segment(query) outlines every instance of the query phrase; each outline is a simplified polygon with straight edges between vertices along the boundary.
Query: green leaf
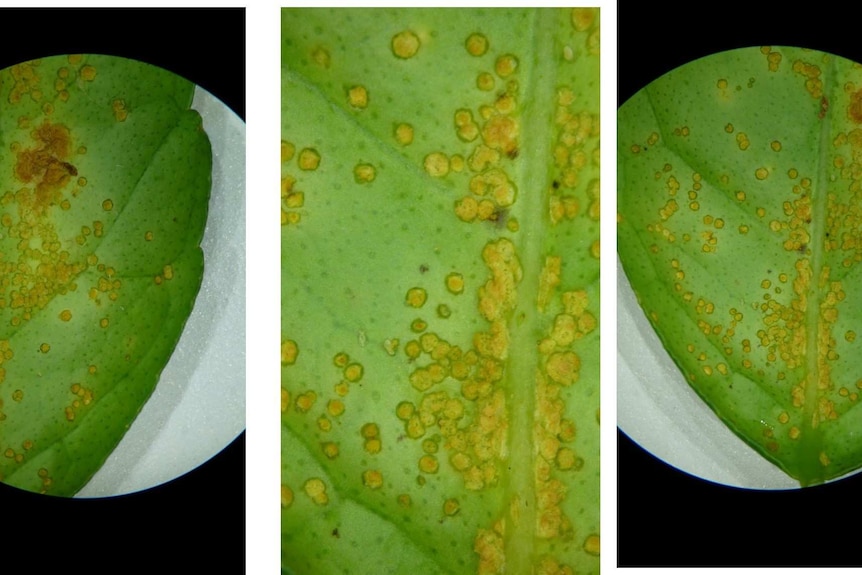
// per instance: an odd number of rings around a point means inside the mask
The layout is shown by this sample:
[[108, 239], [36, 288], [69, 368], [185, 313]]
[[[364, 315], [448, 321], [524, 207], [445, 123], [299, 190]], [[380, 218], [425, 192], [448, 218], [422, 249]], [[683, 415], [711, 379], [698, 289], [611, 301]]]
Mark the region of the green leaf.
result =
[[211, 151], [198, 114], [189, 109], [195, 86], [169, 72], [136, 61], [97, 55], [51, 57], [20, 64], [0, 72], [0, 136], [4, 152], [0, 158], [0, 263], [3, 267], [0, 289], [0, 450], [0, 475], [5, 483], [32, 491], [68, 496], [77, 492], [103, 463], [150, 395], [178, 339], [200, 285], [203, 261], [199, 245], [205, 224], [211, 176]]
[[424, 573], [591, 573], [599, 570], [599, 15], [597, 10], [287, 9], [282, 14], [282, 563], [284, 573], [365, 573], [414, 571]]
[[859, 153], [862, 148], [862, 70], [850, 61], [820, 52], [767, 46], [723, 52], [682, 66], [644, 88], [619, 109], [618, 246], [621, 263], [649, 320], [691, 386], [737, 435], [803, 485], [817, 484], [862, 467], [861, 410], [857, 409], [860, 388], [859, 293], [860, 228]]

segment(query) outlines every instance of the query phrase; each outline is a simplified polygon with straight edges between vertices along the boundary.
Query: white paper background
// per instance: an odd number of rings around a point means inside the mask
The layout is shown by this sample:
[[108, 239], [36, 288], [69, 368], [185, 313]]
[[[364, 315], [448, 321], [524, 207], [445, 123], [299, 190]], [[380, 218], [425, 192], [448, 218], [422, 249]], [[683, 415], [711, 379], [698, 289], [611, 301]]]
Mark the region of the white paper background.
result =
[[169, 481], [193, 469], [219, 452], [241, 433], [245, 424], [245, 123], [224, 104], [206, 91], [197, 88], [192, 107], [200, 112], [213, 149], [213, 181], [208, 218], [202, 245], [205, 257], [204, 278], [194, 308], [175, 351], [163, 372], [153, 394], [119, 445], [89, 483], [78, 493], [77, 497], [99, 497], [131, 493]]
[[617, 265], [617, 323], [618, 327], [617, 404], [618, 426], [633, 440], [656, 457], [690, 474], [718, 483], [739, 487], [762, 489], [787, 489], [800, 488], [798, 483], [751, 448], [726, 427], [692, 389], [666, 351], [640, 307], [618, 260]]

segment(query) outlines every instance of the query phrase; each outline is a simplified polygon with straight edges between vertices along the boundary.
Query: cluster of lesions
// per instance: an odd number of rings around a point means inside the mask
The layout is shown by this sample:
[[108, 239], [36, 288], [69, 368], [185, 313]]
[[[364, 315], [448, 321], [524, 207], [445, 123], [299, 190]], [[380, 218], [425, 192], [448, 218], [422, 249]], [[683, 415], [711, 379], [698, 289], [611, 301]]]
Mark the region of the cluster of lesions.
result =
[[[508, 217], [508, 211], [517, 198], [517, 187], [509, 173], [512, 163], [519, 155], [518, 143], [520, 128], [518, 113], [519, 84], [517, 78], [519, 63], [517, 56], [504, 52], [488, 63], [488, 68], [477, 74], [474, 89], [489, 96], [486, 102], [474, 108], [457, 108], [452, 116], [453, 143], [460, 148], [466, 148], [464, 152], [451, 153], [441, 150], [428, 152], [423, 159], [423, 170], [432, 178], [444, 178], [463, 173], [470, 175], [467, 194], [455, 202], [454, 210], [457, 216], [464, 222], [485, 221], [498, 222], [513, 231], [518, 229], [517, 219]], [[464, 47], [469, 56], [486, 59], [492, 50], [487, 36], [477, 32], [465, 38]], [[401, 146], [412, 145], [415, 134], [414, 127], [407, 122], [395, 125], [393, 133], [394, 140]]]
[[[486, 244], [482, 256], [490, 276], [479, 289], [478, 309], [488, 323], [488, 330], [474, 333], [471, 347], [466, 347], [447, 340], [423, 319], [410, 323], [411, 336], [403, 346], [403, 353], [413, 368], [409, 376], [410, 387], [421, 395], [417, 401], [404, 400], [397, 405], [395, 415], [402, 422], [404, 437], [421, 442], [423, 453], [417, 462], [419, 485], [424, 484], [423, 475], [436, 473], [441, 467], [441, 451], [450, 469], [461, 476], [466, 489], [475, 491], [496, 484], [500, 479], [507, 424], [505, 392], [501, 387], [509, 343], [506, 317], [515, 306], [516, 287], [521, 278], [521, 267], [510, 240], [503, 239]], [[451, 297], [460, 297], [466, 290], [464, 275], [451, 271], [442, 280]], [[404, 304], [417, 309], [430, 308], [426, 290], [418, 286], [407, 291]], [[449, 318], [449, 305], [442, 303], [436, 306], [438, 319]], [[388, 351], [394, 351], [391, 337]]]
[[312, 172], [317, 170], [321, 161], [321, 156], [316, 148], [308, 147], [302, 149], [297, 153], [295, 144], [286, 140], [281, 140], [281, 160], [282, 166], [281, 189], [281, 226], [295, 226], [299, 224], [305, 211], [305, 192], [296, 187], [297, 179], [290, 171], [293, 167], [292, 161], [296, 158], [296, 167], [303, 172]]
[[[396, 405], [394, 415], [404, 428], [398, 440], [414, 440], [422, 447], [415, 461], [416, 485], [420, 488], [434, 475], [446, 468], [460, 474], [467, 489], [478, 490], [499, 482], [507, 426], [505, 395], [499, 384], [503, 377], [503, 361], [507, 355], [508, 338], [500, 323], [492, 322], [489, 331], [474, 334], [473, 347], [466, 349], [432, 331], [427, 320], [418, 318], [409, 323], [409, 337], [389, 337], [381, 344], [388, 355], [405, 360], [414, 367], [408, 379], [411, 390], [420, 394], [416, 399], [404, 399]], [[492, 272], [482, 295], [486, 317], [497, 319], [513, 305], [514, 285], [520, 278], [520, 266], [507, 239], [486, 246], [485, 260]], [[340, 378], [316, 423], [324, 436], [346, 410], [344, 398], [364, 376], [364, 366], [342, 351], [333, 357], [333, 365], [340, 370]], [[320, 398], [314, 390], [292, 392], [282, 387], [282, 412], [294, 411], [302, 415], [314, 414]], [[445, 302], [434, 305], [425, 288], [415, 285], [405, 293], [403, 304], [421, 314], [422, 310], [434, 309], [438, 320], [449, 318], [451, 310]], [[380, 424], [369, 420], [358, 428], [354, 436], [367, 454], [374, 457], [383, 450], [385, 439]], [[325, 480], [314, 476], [305, 482], [302, 490], [319, 506], [328, 503]], [[465, 292], [465, 279], [459, 272], [449, 272], [442, 280], [450, 297], [459, 297]], [[384, 485], [384, 475], [372, 465], [361, 473], [361, 482], [367, 489], [380, 490]], [[296, 362], [300, 350], [295, 341], [286, 338], [282, 344], [282, 365], [289, 366]], [[440, 501], [441, 518], [454, 517], [460, 512], [459, 500], [450, 497]], [[320, 444], [321, 453], [330, 460], [338, 458], [343, 445], [325, 438]], [[282, 505], [291, 506], [294, 497], [292, 488], [285, 485], [282, 489]], [[411, 508], [411, 495], [402, 493], [397, 495], [398, 506]]]
[[[598, 320], [591, 310], [587, 293], [583, 290], [560, 291], [561, 286], [562, 258], [558, 256], [548, 256], [541, 271], [537, 304], [539, 311], [556, 313], [544, 337], [537, 344], [539, 363], [535, 376], [536, 409], [534, 417], [533, 439], [535, 447], [536, 535], [541, 539], [569, 538], [574, 535], [571, 519], [565, 516], [561, 506], [566, 494], [566, 485], [572, 485], [572, 480], [561, 475], [578, 472], [584, 465], [583, 454], [577, 453], [573, 447], [576, 436], [575, 422], [565, 417], [565, 389], [577, 383], [580, 377], [581, 359], [577, 349], [579, 342], [598, 329]], [[598, 548], [598, 534], [591, 534], [583, 545]], [[597, 410], [596, 421], [598, 425], [599, 415]]]
[[7, 99], [9, 104], [15, 105], [28, 101], [43, 105], [43, 112], [50, 113], [53, 109], [53, 101], [67, 102], [71, 95], [70, 89], [77, 85], [81, 87], [95, 80], [97, 75], [97, 70], [93, 65], [86, 63], [82, 54], [68, 55], [64, 64], [51, 71], [45, 60], [37, 59], [15, 65], [10, 68], [10, 73], [12, 80], [12, 86]]
[[[598, 222], [600, 218], [600, 179], [596, 177], [589, 180], [586, 184], [586, 195], [577, 196], [576, 190], [581, 187], [584, 169], [592, 167], [593, 174], [600, 168], [600, 121], [598, 112], [593, 112], [580, 108], [577, 96], [571, 88], [564, 86], [557, 89], [554, 119], [556, 131], [553, 153], [555, 173], [549, 192], [549, 210], [550, 220], [554, 224], [574, 219], [583, 212], [591, 221]], [[594, 256], [598, 257], [598, 239], [592, 248]]]
[[[281, 412], [283, 417], [292, 413], [301, 418], [317, 416], [315, 422], [322, 438], [318, 446], [320, 454], [328, 460], [338, 459], [342, 448], [340, 443], [327, 437], [346, 411], [346, 398], [354, 384], [359, 384], [364, 376], [364, 366], [350, 357], [346, 352], [339, 352], [332, 357], [332, 365], [340, 374], [333, 388], [334, 393], [327, 399], [323, 397], [314, 389], [291, 390], [283, 384], [281, 388]], [[374, 422], [367, 422], [356, 434], [362, 439], [364, 451], [374, 456], [382, 450], [383, 442], [379, 426]], [[301, 488], [311, 501], [317, 505], [327, 505], [330, 499], [327, 493], [327, 483], [322, 477], [307, 477]], [[289, 368], [297, 363], [300, 353], [299, 344], [293, 339], [284, 337], [281, 344], [281, 364], [283, 368]], [[382, 486], [383, 476], [378, 470], [364, 470], [362, 477], [363, 482], [368, 486], [376, 489]], [[282, 497], [282, 507], [287, 508], [292, 505], [294, 498], [293, 488], [283, 483], [281, 487]]]

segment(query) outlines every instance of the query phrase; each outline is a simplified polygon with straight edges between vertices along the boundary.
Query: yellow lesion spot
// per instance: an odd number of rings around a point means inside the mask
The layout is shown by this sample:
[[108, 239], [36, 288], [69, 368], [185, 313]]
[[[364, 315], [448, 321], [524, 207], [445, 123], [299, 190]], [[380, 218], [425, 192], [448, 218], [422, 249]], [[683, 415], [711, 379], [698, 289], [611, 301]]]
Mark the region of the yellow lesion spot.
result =
[[377, 470], [365, 470], [362, 475], [363, 483], [366, 487], [372, 489], [380, 489], [383, 485], [383, 476], [381, 472]]
[[419, 37], [413, 32], [409, 30], [405, 30], [393, 36], [391, 43], [391, 48], [394, 55], [399, 58], [403, 59], [407, 59], [411, 58], [417, 54], [421, 44]]
[[443, 509], [445, 515], [450, 517], [456, 515], [460, 509], [460, 505], [457, 499], [451, 498], [453, 499], [448, 499], [444, 502]]
[[345, 379], [349, 382], [353, 383], [357, 382], [363, 378], [364, 369], [362, 365], [358, 363], [353, 363], [346, 366], [343, 373]]
[[585, 540], [583, 546], [584, 551], [592, 555], [596, 556], [600, 555], [600, 536], [597, 534], [590, 534]]
[[513, 74], [516, 70], [518, 66], [518, 60], [514, 55], [508, 54], [499, 56], [495, 63], [495, 71], [500, 78], [505, 78]]
[[456, 272], [452, 272], [446, 276], [445, 280], [445, 284], [448, 291], [454, 294], [459, 294], [463, 293], [465, 285], [463, 275]]
[[313, 406], [317, 398], [317, 394], [313, 390], [309, 390], [304, 393], [297, 396], [295, 404], [298, 411], [303, 413], [307, 413]]
[[357, 183], [363, 184], [372, 182], [376, 177], [376, 170], [372, 164], [357, 164], [354, 169], [354, 178]]
[[424, 169], [431, 177], [444, 177], [449, 173], [450, 167], [449, 158], [444, 154], [440, 152], [434, 152], [426, 156], [424, 160]]
[[331, 56], [329, 52], [326, 48], [318, 46], [312, 51], [311, 55], [312, 61], [319, 66], [326, 69], [330, 68], [331, 62]]
[[348, 91], [348, 104], [352, 107], [358, 109], [366, 109], [369, 103], [369, 97], [367, 89], [361, 85], [352, 86]]
[[768, 177], [769, 173], [769, 172], [766, 168], [760, 167], [762, 168], [758, 168], [755, 172], [755, 177], [759, 180], [764, 180]]
[[111, 199], [107, 199], [102, 202], [102, 206], [103, 210], [107, 211], [111, 211], [113, 208], [113, 202]]
[[320, 445], [326, 457], [331, 460], [334, 459], [339, 455], [340, 451], [338, 444], [331, 442], [325, 442]]
[[66, 322], [70, 321], [72, 317], [72, 312], [67, 309], [62, 311], [59, 315], [59, 317], [62, 321]]
[[405, 123], [401, 123], [395, 126], [394, 135], [396, 140], [400, 145], [405, 146], [409, 145], [413, 142], [414, 136], [414, 130], [411, 124]]
[[333, 399], [328, 402], [327, 406], [327, 410], [330, 415], [334, 417], [341, 416], [345, 411], [345, 405], [341, 400], [337, 399]]
[[493, 75], [486, 72], [482, 72], [478, 74], [476, 81], [476, 85], [478, 89], [488, 92], [493, 90], [495, 86], [495, 80]]
[[322, 479], [316, 478], [311, 478], [305, 482], [303, 489], [308, 497], [312, 499], [313, 502], [319, 505], [323, 505], [327, 504], [329, 500], [326, 491], [326, 486]]
[[420, 287], [413, 287], [408, 290], [405, 299], [405, 303], [409, 306], [415, 308], [420, 308], [427, 302], [427, 293], [425, 289]]
[[467, 39], [465, 43], [466, 50], [473, 56], [481, 56], [485, 54], [489, 47], [489, 43], [487, 39], [483, 34], [477, 33], [472, 33]]
[[49, 352], [51, 348], [50, 344], [46, 343], [42, 343], [39, 348], [40, 353], [47, 353]]
[[317, 169], [321, 161], [321, 157], [318, 151], [313, 148], [304, 148], [300, 153], [298, 160], [299, 168], [305, 171], [312, 171]]
[[432, 455], [426, 454], [419, 459], [419, 468], [422, 472], [430, 474], [438, 473], [437, 472], [439, 468], [439, 463], [436, 457]]

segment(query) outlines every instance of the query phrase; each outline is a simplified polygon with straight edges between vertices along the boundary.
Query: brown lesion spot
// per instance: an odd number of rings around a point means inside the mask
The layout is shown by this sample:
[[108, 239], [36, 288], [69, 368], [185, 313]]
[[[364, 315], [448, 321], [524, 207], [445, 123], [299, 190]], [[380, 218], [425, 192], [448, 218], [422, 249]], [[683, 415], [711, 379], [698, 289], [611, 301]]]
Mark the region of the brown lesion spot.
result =
[[45, 121], [30, 133], [36, 145], [19, 151], [17, 155], [14, 171], [15, 177], [25, 184], [35, 184], [34, 194], [30, 196], [30, 208], [37, 212], [41, 213], [50, 205], [59, 201], [60, 190], [68, 184], [72, 177], [78, 175], [77, 167], [67, 161], [71, 152], [71, 139], [69, 129], [61, 124], [55, 124]]

